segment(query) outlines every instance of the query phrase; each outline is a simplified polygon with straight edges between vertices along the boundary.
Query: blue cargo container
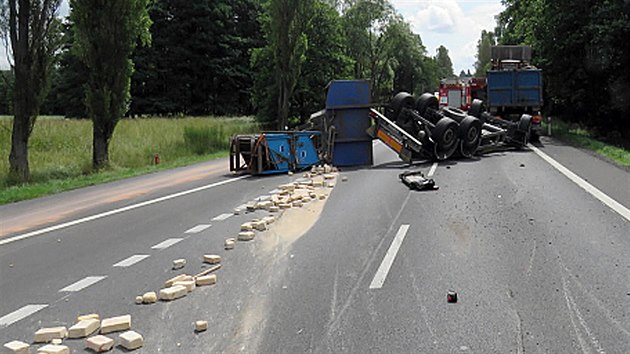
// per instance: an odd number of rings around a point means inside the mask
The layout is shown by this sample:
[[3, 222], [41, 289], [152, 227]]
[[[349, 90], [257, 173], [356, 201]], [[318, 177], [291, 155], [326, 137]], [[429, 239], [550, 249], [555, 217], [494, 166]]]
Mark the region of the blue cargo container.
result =
[[526, 69], [524, 70], [509, 70], [505, 71], [497, 70], [492, 70], [487, 72], [487, 104], [491, 112], [495, 113], [502, 110], [518, 108], [522, 108], [525, 110], [538, 111], [542, 107], [543, 101], [542, 91], [543, 87], [542, 75], [542, 71], [538, 69]]
[[352, 166], [369, 165], [373, 164], [372, 145], [372, 137], [368, 135], [366, 131], [371, 125], [371, 119], [369, 115], [370, 102], [371, 98], [369, 82], [364, 80], [333, 80], [327, 88], [326, 107], [326, 115], [333, 118], [333, 124], [336, 132], [332, 155], [332, 163], [337, 166]]

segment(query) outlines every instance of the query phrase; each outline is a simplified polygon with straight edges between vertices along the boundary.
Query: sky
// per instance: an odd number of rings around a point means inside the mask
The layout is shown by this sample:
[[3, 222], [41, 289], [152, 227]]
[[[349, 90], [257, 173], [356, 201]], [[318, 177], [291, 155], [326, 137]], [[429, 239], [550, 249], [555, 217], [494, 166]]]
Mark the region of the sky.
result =
[[429, 55], [434, 56], [438, 47], [443, 44], [449, 51], [449, 55], [452, 60], [455, 74], [459, 74], [460, 71], [470, 69], [473, 73], [476, 51], [476, 46], [482, 30], [494, 31], [496, 24], [495, 18], [504, 8], [500, 0], [390, 0], [396, 9], [412, 26], [412, 30], [420, 35]]
[[[504, 8], [500, 0], [390, 0], [396, 9], [405, 19], [412, 24], [412, 29], [420, 35], [429, 55], [434, 56], [438, 47], [443, 44], [449, 51], [449, 55], [453, 63], [455, 74], [459, 74], [460, 70], [473, 70], [476, 52], [476, 46], [482, 30], [494, 30], [496, 23], [494, 17], [501, 12]], [[4, 69], [8, 67], [4, 48], [0, 48], [0, 67]], [[68, 14], [68, 1], [64, 0], [59, 11], [60, 15], [64, 16]]]

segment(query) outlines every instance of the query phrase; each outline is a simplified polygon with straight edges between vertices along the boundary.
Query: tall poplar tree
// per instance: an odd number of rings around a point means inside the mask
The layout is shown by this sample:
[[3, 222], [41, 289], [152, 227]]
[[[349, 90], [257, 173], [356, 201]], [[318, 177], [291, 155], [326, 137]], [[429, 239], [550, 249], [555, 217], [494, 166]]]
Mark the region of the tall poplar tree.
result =
[[90, 117], [93, 122], [93, 153], [92, 164], [94, 169], [100, 169], [108, 165], [109, 159], [109, 144], [115, 128], [120, 119], [127, 111], [130, 98], [130, 80], [133, 70], [133, 64], [130, 57], [140, 38], [140, 44], [148, 44], [150, 40], [150, 31], [151, 21], [148, 14], [149, 0], [70, 0], [71, 18], [76, 27], [76, 45], [79, 56], [88, 69], [88, 82], [86, 88], [86, 103]]

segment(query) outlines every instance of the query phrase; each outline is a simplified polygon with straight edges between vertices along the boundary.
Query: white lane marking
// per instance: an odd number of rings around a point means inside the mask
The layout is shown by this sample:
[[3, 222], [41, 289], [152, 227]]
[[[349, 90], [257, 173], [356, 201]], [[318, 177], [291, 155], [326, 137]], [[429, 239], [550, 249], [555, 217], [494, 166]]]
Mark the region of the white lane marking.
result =
[[118, 262], [118, 263], [114, 264], [113, 267], [128, 267], [133, 265], [149, 257], [151, 255], [146, 255], [143, 254], [139, 255], [134, 255], [127, 258]]
[[75, 292], [79, 291], [96, 283], [106, 278], [108, 276], [88, 276], [74, 283], [67, 286], [59, 291], [60, 292]]
[[536, 147], [530, 144], [529, 147], [539, 156], [587, 192], [605, 204], [630, 222], [630, 210], [595, 187], [559, 163]]
[[248, 175], [244, 175], [203, 186], [165, 196], [139, 203], [116, 209], [75, 220], [41, 229], [24, 234], [0, 240], [0, 245], [6, 244], [25, 239], [72, 226], [102, 218], [146, 206], [183, 196], [201, 191], [223, 185], [249, 177]]
[[436, 161], [431, 167], [427, 175], [427, 177], [432, 177], [435, 172], [438, 165], [438, 164]]
[[164, 249], [169, 247], [183, 240], [182, 238], [169, 238], [162, 242], [155, 245], [150, 248], [154, 249]]
[[407, 233], [409, 228], [409, 224], [404, 224], [400, 226], [400, 227], [386, 254], [373, 279], [369, 287], [371, 289], [381, 288], [382, 287], [399, 249]]
[[209, 224], [200, 224], [184, 232], [188, 234], [194, 233], [198, 233], [212, 226]]
[[219, 215], [213, 218], [212, 221], [222, 221], [227, 219], [234, 215], [232, 214], [234, 213], [226, 213]]
[[0, 318], [0, 328], [8, 326], [18, 321], [39, 311], [47, 307], [47, 304], [31, 304], [23, 306], [23, 307]]

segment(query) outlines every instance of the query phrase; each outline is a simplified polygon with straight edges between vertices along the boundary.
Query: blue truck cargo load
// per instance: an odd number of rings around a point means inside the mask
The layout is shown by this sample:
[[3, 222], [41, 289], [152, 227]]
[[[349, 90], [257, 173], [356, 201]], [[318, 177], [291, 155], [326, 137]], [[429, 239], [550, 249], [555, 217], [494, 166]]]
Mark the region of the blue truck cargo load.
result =
[[487, 72], [487, 105], [491, 112], [495, 112], [500, 108], [529, 108], [537, 112], [542, 107], [543, 101], [543, 91], [542, 71], [538, 69], [524, 69], [522, 70], [491, 70]]

